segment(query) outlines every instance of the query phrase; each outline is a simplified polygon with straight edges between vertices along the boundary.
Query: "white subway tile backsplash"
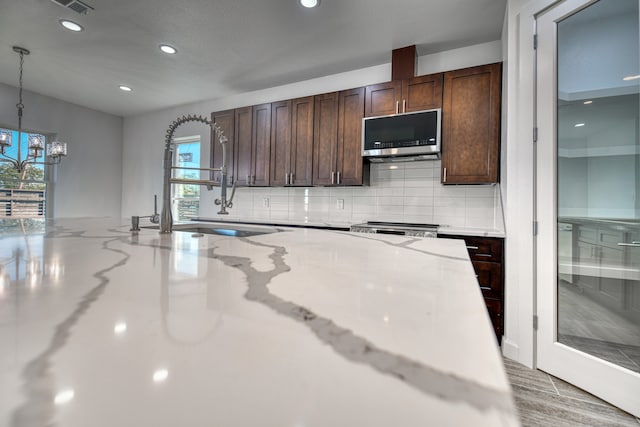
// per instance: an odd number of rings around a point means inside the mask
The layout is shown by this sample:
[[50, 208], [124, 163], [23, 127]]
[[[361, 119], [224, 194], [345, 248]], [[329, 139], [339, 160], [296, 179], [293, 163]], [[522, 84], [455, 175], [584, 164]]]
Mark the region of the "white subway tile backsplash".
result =
[[453, 208], [464, 209], [466, 205], [466, 199], [458, 197], [446, 197], [438, 196], [434, 198], [434, 206], [441, 208]]
[[422, 207], [427, 206], [434, 206], [434, 201], [433, 197], [427, 196], [409, 196], [405, 195], [403, 199], [403, 204], [405, 207], [409, 206], [418, 206]]
[[440, 185], [434, 187], [435, 191], [434, 192], [436, 197], [457, 198], [461, 197], [464, 198], [466, 197], [466, 188], [462, 186], [448, 186]]
[[360, 187], [344, 187], [238, 188], [229, 218], [260, 220], [289, 221], [304, 223], [356, 223], [371, 220], [428, 223], [462, 227], [497, 229], [503, 230], [501, 204], [498, 186], [444, 186], [440, 184], [441, 161], [421, 161], [395, 164], [370, 164], [370, 186]]
[[421, 168], [417, 169], [413, 168], [411, 169], [406, 169], [404, 174], [405, 180], [409, 178], [429, 178], [431, 181], [434, 175], [434, 170], [431, 168]]
[[471, 197], [467, 196], [466, 201], [466, 205], [467, 209], [480, 208], [484, 208], [493, 210], [495, 206], [494, 198], [484, 197]]
[[406, 217], [408, 215], [413, 216], [433, 216], [434, 208], [433, 206], [409, 206], [405, 205], [403, 213]]

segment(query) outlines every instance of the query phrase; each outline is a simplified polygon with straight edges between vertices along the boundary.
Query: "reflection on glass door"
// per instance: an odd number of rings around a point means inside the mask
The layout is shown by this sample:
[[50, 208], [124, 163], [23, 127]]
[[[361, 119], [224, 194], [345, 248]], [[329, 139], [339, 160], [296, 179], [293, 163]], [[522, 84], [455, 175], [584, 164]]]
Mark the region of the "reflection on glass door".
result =
[[595, 356], [640, 373], [640, 182], [638, 120], [639, 115], [638, 30], [638, 2], [634, 0], [601, 0], [559, 22], [557, 29], [558, 64], [557, 122], [558, 212], [558, 341]]
[[538, 240], [538, 310], [541, 325], [538, 335], [538, 367], [569, 381], [636, 415], [640, 412], [640, 336], [640, 164], [639, 107], [640, 103], [639, 20], [638, 0], [566, 0], [538, 17], [538, 124], [543, 135], [538, 145], [537, 174], [537, 215], [541, 230]]

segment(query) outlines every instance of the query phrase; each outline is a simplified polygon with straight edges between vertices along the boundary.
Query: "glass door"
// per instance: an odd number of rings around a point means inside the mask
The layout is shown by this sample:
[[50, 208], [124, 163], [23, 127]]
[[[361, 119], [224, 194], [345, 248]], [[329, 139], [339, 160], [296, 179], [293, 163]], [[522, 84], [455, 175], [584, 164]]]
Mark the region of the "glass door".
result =
[[[193, 169], [176, 169], [173, 177], [178, 178], [200, 180], [200, 171], [195, 169], [200, 168], [200, 137], [175, 138], [174, 165], [183, 168], [195, 168]], [[172, 212], [173, 218], [177, 221], [187, 221], [192, 218], [199, 216], [200, 194], [200, 186], [192, 184], [175, 184], [174, 187], [172, 205], [173, 210]]]
[[537, 258], [538, 368], [572, 383], [635, 415], [640, 417], [640, 176], [639, 105], [640, 71], [639, 63], [638, 0], [565, 0], [537, 17], [538, 48], [537, 53], [537, 121], [539, 132], [536, 163], [536, 215], [539, 226], [536, 254]]

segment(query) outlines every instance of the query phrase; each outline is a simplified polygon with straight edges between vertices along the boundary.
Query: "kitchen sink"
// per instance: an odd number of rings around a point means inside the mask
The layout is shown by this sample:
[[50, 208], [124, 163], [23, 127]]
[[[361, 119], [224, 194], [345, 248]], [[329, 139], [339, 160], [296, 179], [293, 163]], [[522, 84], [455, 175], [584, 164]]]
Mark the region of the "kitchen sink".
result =
[[[282, 231], [275, 227], [265, 226], [258, 226], [237, 224], [215, 223], [208, 224], [204, 223], [199, 224], [174, 224], [172, 228], [174, 232], [182, 232], [196, 234], [206, 234], [227, 236], [234, 237], [247, 237], [273, 233]], [[149, 226], [141, 228], [155, 229], [159, 229], [159, 226]]]

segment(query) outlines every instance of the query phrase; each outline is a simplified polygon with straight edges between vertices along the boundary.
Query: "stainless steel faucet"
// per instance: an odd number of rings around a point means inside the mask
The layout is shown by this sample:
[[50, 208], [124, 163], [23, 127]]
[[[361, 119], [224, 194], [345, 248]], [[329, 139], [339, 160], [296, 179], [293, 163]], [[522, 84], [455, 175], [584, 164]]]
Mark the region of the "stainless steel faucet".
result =
[[[232, 202], [235, 192], [235, 181], [232, 188], [231, 196], [227, 201], [227, 155], [226, 150], [228, 141], [220, 127], [206, 117], [187, 115], [175, 120], [166, 131], [163, 166], [164, 170], [163, 193], [163, 199], [162, 210], [160, 218], [160, 233], [171, 233], [173, 222], [171, 210], [171, 184], [185, 184], [206, 186], [209, 191], [219, 183], [213, 180], [201, 180], [181, 178], [172, 178], [172, 171], [175, 169], [186, 169], [221, 173], [221, 179], [219, 184], [221, 188], [220, 198], [215, 200], [215, 204], [220, 206], [219, 216], [228, 214], [227, 208], [232, 208], [233, 204]], [[173, 162], [174, 144], [172, 143], [175, 130], [181, 125], [193, 121], [200, 122], [209, 125], [216, 136], [217, 141], [222, 145], [222, 164], [220, 168], [195, 168], [174, 166]]]

